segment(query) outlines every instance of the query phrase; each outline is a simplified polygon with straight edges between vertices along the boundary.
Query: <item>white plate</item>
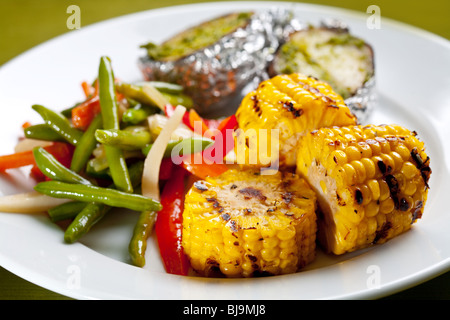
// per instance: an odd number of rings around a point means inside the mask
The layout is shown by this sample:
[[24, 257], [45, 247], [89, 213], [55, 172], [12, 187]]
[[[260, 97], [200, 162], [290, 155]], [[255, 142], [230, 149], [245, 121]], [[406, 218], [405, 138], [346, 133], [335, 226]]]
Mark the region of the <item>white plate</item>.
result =
[[[277, 2], [226, 3], [222, 2], [166, 8], [124, 16], [73, 31], [40, 45], [9, 62], [0, 69], [0, 104], [4, 113], [0, 120], [1, 143], [0, 154], [10, 153], [20, 133], [20, 126], [25, 121], [39, 122], [40, 118], [29, 107], [36, 102], [59, 111], [84, 97], [79, 84], [84, 80], [90, 81], [96, 76], [100, 55], [108, 55], [112, 58], [115, 75], [128, 82], [142, 79], [136, 63], [138, 57], [145, 53], [138, 46], [150, 40], [159, 41], [187, 26], [231, 10], [270, 8], [275, 5], [291, 7], [303, 21], [316, 23], [325, 18], [337, 18], [347, 23], [351, 31], [369, 41], [375, 47], [379, 104], [369, 123], [399, 123], [417, 131], [420, 138], [426, 142], [433, 172], [428, 202], [422, 219], [408, 232], [382, 245], [349, 255], [338, 257], [327, 256], [319, 252], [317, 260], [304, 271], [296, 274], [256, 279], [208, 279], [168, 275], [163, 271], [154, 240], [150, 240], [147, 257], [148, 265], [142, 269], [129, 265], [127, 247], [136, 217], [136, 213], [116, 212], [106, 217], [78, 244], [64, 245], [62, 231], [43, 216], [0, 213], [0, 265], [25, 279], [55, 292], [78, 299], [330, 299], [377, 298], [415, 285], [450, 270], [450, 210], [446, 202], [450, 189], [450, 146], [447, 138], [450, 134], [450, 95], [448, 91], [450, 83], [450, 46], [448, 41], [423, 31], [381, 18], [381, 29], [369, 29], [366, 24], [369, 15], [328, 7]], [[0, 176], [0, 191], [5, 195], [31, 188], [31, 182], [19, 171], [12, 180]]]

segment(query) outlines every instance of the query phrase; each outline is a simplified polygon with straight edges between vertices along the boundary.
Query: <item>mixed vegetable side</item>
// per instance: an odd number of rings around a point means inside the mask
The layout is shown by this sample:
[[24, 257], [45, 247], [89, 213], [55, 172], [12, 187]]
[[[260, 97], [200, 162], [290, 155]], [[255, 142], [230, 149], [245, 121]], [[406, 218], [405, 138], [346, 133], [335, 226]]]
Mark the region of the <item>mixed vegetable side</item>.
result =
[[[112, 209], [123, 208], [140, 212], [129, 245], [130, 258], [133, 264], [140, 267], [144, 266], [147, 240], [154, 229], [166, 272], [177, 274], [187, 274], [189, 265], [181, 246], [181, 223], [187, 177], [195, 179], [218, 175], [229, 169], [220, 161], [233, 147], [232, 132], [237, 123], [234, 115], [223, 119], [203, 119], [193, 108], [192, 99], [184, 93], [181, 86], [164, 82], [152, 81], [131, 84], [119, 81], [114, 75], [110, 59], [101, 56], [97, 79], [91, 84], [81, 83], [86, 99], [73, 107], [57, 113], [41, 105], [33, 105], [32, 109], [42, 117], [44, 123], [23, 125], [24, 135], [13, 154], [0, 156], [0, 171], [4, 173], [11, 169], [31, 167], [30, 173], [36, 182], [33, 192], [0, 197], [0, 211], [7, 212], [37, 213], [47, 212], [51, 222], [69, 221], [64, 233], [65, 243], [75, 243]], [[202, 161], [194, 161], [198, 156]]]

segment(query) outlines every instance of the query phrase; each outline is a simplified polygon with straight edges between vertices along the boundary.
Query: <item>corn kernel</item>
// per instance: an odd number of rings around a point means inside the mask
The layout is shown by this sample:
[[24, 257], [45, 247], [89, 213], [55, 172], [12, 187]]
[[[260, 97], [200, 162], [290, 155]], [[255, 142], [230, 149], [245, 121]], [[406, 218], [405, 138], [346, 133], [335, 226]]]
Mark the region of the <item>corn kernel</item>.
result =
[[291, 239], [295, 236], [296, 231], [294, 227], [293, 226], [289, 226], [287, 227], [279, 232], [278, 231], [277, 237], [281, 240], [283, 241]]
[[381, 147], [379, 142], [373, 139], [370, 139], [365, 142], [368, 143], [372, 151], [372, 155], [375, 156], [380, 155], [381, 153]]
[[381, 154], [386, 154], [390, 152], [390, 145], [388, 141], [385, 138], [381, 137], [376, 137], [375, 140], [379, 142], [381, 151]]
[[408, 161], [409, 162], [404, 162], [401, 168], [400, 172], [408, 179], [412, 179], [417, 175], [418, 171], [414, 164]]
[[355, 146], [350, 146], [345, 149], [345, 153], [347, 154], [348, 161], [350, 162], [354, 160], [360, 160], [361, 158], [361, 153], [359, 149]]
[[341, 166], [348, 162], [347, 154], [344, 151], [340, 150], [334, 150], [330, 155], [330, 160], [337, 164], [337, 165], [341, 165]]
[[369, 145], [365, 142], [359, 142], [358, 145], [359, 150], [360, 148], [361, 157], [364, 158], [368, 158], [372, 157], [372, 150]]
[[365, 184], [363, 184], [358, 187], [358, 189], [361, 191], [363, 199], [362, 204], [364, 206], [368, 205], [372, 200], [372, 192], [369, 187]]
[[262, 249], [260, 253], [261, 253], [261, 257], [265, 260], [268, 261], [275, 259], [279, 254], [279, 249], [277, 248], [264, 248], [266, 249]]
[[407, 161], [410, 157], [410, 150], [403, 144], [398, 144], [395, 150], [398, 154], [402, 157], [403, 161]]
[[347, 164], [344, 165], [342, 169], [344, 170], [347, 183], [350, 185], [354, 185], [355, 184], [357, 180], [357, 176], [356, 171], [352, 165], [347, 163]]
[[371, 159], [374, 165], [375, 171], [375, 173], [373, 177], [378, 179], [379, 178], [383, 175], [383, 173], [380, 169], [380, 165], [384, 164], [383, 163], [383, 160], [381, 156], [375, 156], [371, 158]]
[[374, 200], [378, 200], [380, 197], [380, 187], [378, 181], [375, 179], [371, 179], [367, 181], [367, 185], [369, 188], [372, 194], [372, 199]]
[[407, 180], [407, 181], [404, 185], [401, 191], [406, 195], [411, 196], [417, 191], [417, 183], [411, 180]]
[[377, 215], [379, 211], [379, 207], [380, 207], [377, 201], [371, 201], [365, 208], [365, 213], [366, 217], [373, 217]]
[[365, 167], [361, 161], [360, 161], [355, 160], [350, 163], [353, 167], [356, 173], [356, 179], [357, 183], [363, 183], [366, 179], [366, 172]]
[[389, 154], [390, 156], [394, 162], [395, 166], [395, 170], [400, 170], [401, 166], [402, 168], [403, 160], [400, 154], [394, 151], [393, 151]]
[[383, 154], [379, 157], [381, 157], [385, 167], [386, 167], [386, 171], [387, 173], [391, 173], [395, 171], [395, 163], [393, 159], [391, 158], [389, 154]]
[[380, 179], [378, 181], [380, 188], [380, 195], [379, 200], [382, 201], [383, 201], [390, 197], [390, 192], [388, 184], [384, 180]]
[[393, 211], [395, 207], [394, 200], [393, 202], [392, 198], [388, 198], [384, 200], [380, 203], [380, 209], [379, 207], [380, 212], [385, 214]]
[[365, 168], [366, 176], [367, 179], [370, 179], [374, 177], [376, 172], [375, 164], [373, 162], [370, 158], [362, 158], [361, 161]]

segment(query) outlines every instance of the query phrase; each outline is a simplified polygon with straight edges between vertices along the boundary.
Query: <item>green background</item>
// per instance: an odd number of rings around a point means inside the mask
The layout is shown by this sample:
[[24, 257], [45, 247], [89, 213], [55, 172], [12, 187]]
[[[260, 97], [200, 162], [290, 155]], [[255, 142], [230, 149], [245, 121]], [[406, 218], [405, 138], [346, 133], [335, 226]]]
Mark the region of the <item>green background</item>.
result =
[[[209, 1], [175, 0], [43, 0], [36, 1], [26, 0], [0, 0], [0, 65], [38, 44], [64, 33], [71, 32], [67, 28], [66, 23], [68, 16], [66, 10], [69, 5], [78, 5], [81, 9], [81, 27], [107, 19], [135, 12], [176, 5], [205, 2]], [[367, 0], [319, 1], [293, 1], [340, 7], [365, 13], [368, 6], [373, 4], [379, 6], [381, 10], [381, 16], [397, 20], [423, 29], [450, 40], [450, 0], [414, 0], [410, 1], [390, 0]], [[20, 278], [0, 267], [0, 299], [33, 299], [37, 300], [48, 299], [68, 299], [63, 296], [49, 291]], [[450, 271], [442, 275], [415, 287], [390, 296], [385, 299], [450, 299]]]

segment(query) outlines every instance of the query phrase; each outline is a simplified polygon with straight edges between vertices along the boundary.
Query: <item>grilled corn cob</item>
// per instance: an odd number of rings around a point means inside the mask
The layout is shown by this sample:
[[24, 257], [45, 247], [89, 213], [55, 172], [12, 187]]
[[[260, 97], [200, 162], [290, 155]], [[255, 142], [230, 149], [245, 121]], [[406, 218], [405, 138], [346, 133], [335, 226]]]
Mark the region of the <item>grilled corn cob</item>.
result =
[[311, 262], [315, 256], [316, 222], [316, 195], [304, 180], [292, 173], [277, 173], [273, 175], [259, 175], [259, 171], [231, 169], [222, 175], [195, 183], [186, 196], [183, 217], [183, 248], [190, 260], [192, 268], [204, 276], [246, 277], [292, 273]]
[[297, 173], [305, 177], [316, 192], [321, 213], [318, 217], [318, 239], [327, 251], [337, 254], [341, 254], [370, 246], [376, 243], [382, 243], [410, 229], [412, 224], [422, 216], [428, 192], [428, 182], [431, 172], [429, 158], [426, 154], [424, 144], [416, 137], [416, 133], [397, 125], [385, 125], [379, 126], [369, 125], [334, 128], [325, 128], [313, 131], [302, 139], [298, 152]]
[[[287, 75], [279, 75], [260, 83], [257, 89], [246, 95], [236, 113], [239, 129], [237, 133], [235, 153], [239, 164], [262, 165], [270, 161], [260, 158], [261, 150], [251, 147], [252, 143], [251, 139], [256, 139], [254, 145], [260, 147], [264, 145], [261, 140], [266, 134], [268, 149], [272, 148], [272, 143], [277, 143], [279, 152], [275, 154], [265, 152], [271, 159], [270, 164], [278, 160], [281, 167], [295, 166], [297, 145], [299, 138], [303, 135], [312, 130], [324, 127], [352, 125], [356, 124], [356, 118], [345, 104], [342, 97], [336, 93], [328, 84], [298, 73]], [[278, 129], [277, 141], [273, 141], [271, 133], [272, 129]], [[252, 161], [251, 156], [255, 156], [256, 160]], [[255, 132], [255, 137], [250, 136]]]

